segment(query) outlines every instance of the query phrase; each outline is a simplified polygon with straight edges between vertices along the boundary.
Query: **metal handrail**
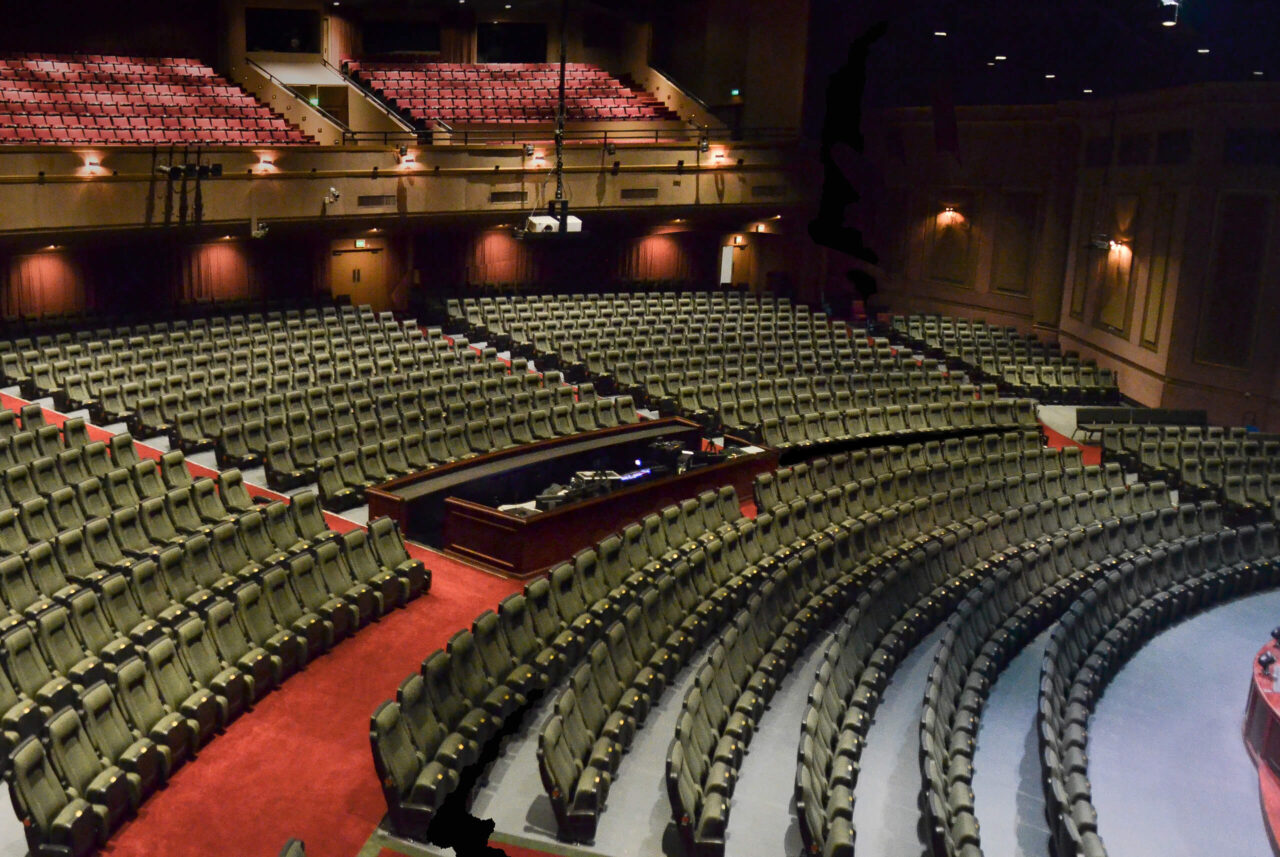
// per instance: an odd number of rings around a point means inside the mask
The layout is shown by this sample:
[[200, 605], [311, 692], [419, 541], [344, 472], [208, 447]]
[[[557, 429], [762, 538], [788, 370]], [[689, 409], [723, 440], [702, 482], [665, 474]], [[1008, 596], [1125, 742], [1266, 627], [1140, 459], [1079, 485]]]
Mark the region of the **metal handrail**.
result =
[[315, 111], [342, 130], [344, 139], [349, 130], [346, 124], [303, 97], [290, 86], [250, 57], [245, 57], [246, 61], [270, 80], [283, 89], [308, 108]]
[[[555, 130], [549, 127], [532, 129], [518, 127], [477, 129], [423, 130], [415, 132], [346, 132], [343, 136], [344, 144], [381, 144], [386, 145], [430, 142], [447, 145], [506, 145], [517, 146], [529, 143], [551, 144]], [[566, 130], [564, 138], [566, 143], [605, 145], [656, 144], [698, 145], [704, 140], [714, 144], [717, 140], [717, 130], [701, 128], [660, 128], [646, 129], [634, 128], [621, 130], [593, 129]], [[802, 138], [799, 129], [779, 127], [745, 128], [732, 142], [739, 143], [774, 143], [793, 142]], [[730, 131], [719, 131], [727, 137]]]
[[671, 75], [661, 68], [650, 64], [651, 69], [661, 75], [681, 92], [684, 96], [688, 98], [709, 114], [714, 115], [712, 110], [708, 104], [701, 98], [684, 86]]
[[[400, 132], [401, 137], [393, 140], [388, 137], [392, 132], [357, 132], [347, 131], [343, 133], [343, 145], [350, 143], [358, 145], [362, 135], [374, 135], [374, 139], [381, 138], [384, 144], [392, 142], [430, 142], [431, 129]], [[417, 124], [411, 119], [407, 118], [374, 91], [353, 75], [335, 69], [347, 82], [390, 114], [410, 125]], [[438, 119], [425, 120], [435, 123], [448, 133], [453, 133], [453, 128], [445, 122]], [[322, 63], [328, 64], [322, 57]]]

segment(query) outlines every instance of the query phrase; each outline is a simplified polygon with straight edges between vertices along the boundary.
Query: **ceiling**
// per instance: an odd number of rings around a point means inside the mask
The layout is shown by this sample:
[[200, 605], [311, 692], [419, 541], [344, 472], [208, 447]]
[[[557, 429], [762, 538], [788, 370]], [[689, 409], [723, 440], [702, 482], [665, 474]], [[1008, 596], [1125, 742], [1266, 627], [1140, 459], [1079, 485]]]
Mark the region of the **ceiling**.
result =
[[880, 105], [928, 105], [939, 87], [950, 90], [957, 104], [1019, 104], [1114, 95], [1207, 81], [1280, 80], [1280, 3], [1275, 0], [1182, 0], [1175, 26], [1163, 26], [1162, 0], [967, 0], [958, 3], [927, 0], [864, 3], [853, 17], [850, 4], [813, 0], [814, 51], [834, 54], [878, 18], [888, 22], [887, 33], [873, 44], [868, 64], [868, 101]]

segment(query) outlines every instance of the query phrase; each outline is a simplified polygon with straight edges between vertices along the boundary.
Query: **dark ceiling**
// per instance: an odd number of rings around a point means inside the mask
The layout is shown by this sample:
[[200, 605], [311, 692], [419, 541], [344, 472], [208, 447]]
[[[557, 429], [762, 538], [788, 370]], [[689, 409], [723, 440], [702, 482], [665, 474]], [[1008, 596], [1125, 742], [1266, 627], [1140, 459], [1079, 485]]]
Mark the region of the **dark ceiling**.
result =
[[888, 32], [873, 45], [868, 63], [868, 103], [872, 105], [928, 105], [939, 85], [950, 89], [957, 104], [1042, 103], [1150, 90], [1205, 81], [1280, 80], [1280, 2], [1276, 0], [1182, 0], [1176, 26], [1164, 26], [1161, 0], [970, 0], [964, 2], [910, 1], [854, 3], [813, 0], [813, 51], [817, 72], [842, 59], [850, 41], [879, 19], [888, 22]]

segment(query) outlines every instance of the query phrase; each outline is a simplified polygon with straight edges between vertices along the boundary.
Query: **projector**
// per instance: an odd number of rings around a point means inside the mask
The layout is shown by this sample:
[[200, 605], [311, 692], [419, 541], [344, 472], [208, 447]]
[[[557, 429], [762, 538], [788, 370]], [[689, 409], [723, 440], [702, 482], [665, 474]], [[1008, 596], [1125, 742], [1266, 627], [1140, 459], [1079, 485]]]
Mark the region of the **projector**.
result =
[[[526, 233], [531, 234], [555, 233], [560, 231], [560, 222], [557, 218], [546, 215], [530, 215], [526, 223]], [[567, 215], [566, 232], [576, 233], [582, 231], [582, 220], [575, 216]]]

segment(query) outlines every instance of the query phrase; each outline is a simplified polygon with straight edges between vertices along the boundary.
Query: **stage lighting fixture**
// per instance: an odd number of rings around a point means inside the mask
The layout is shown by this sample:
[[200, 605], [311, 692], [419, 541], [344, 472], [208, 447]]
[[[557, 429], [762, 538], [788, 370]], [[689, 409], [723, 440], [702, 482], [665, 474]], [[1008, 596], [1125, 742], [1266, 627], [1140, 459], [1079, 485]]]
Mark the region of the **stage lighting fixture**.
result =
[[1162, 4], [1161, 15], [1162, 13], [1162, 24], [1166, 27], [1172, 27], [1177, 24], [1180, 7], [1180, 0], [1161, 0]]
[[1268, 652], [1263, 652], [1258, 658], [1258, 662], [1262, 669], [1263, 676], [1271, 676], [1271, 667], [1275, 662], [1275, 656]]
[[709, 151], [710, 147], [709, 139], [704, 137], [699, 140], [699, 150], [701, 153], [705, 153]]
[[340, 199], [341, 195], [339, 191], [334, 187], [330, 187], [327, 192], [324, 198], [324, 203], [327, 205], [335, 203]]
[[611, 156], [616, 154], [617, 148], [615, 144], [611, 142], [606, 144], [606, 153]]
[[677, 161], [677, 173], [683, 173], [684, 169], [685, 161], [681, 159]]
[[611, 171], [612, 175], [617, 176], [620, 172], [620, 168], [621, 164], [619, 160], [615, 160], [612, 165]]

